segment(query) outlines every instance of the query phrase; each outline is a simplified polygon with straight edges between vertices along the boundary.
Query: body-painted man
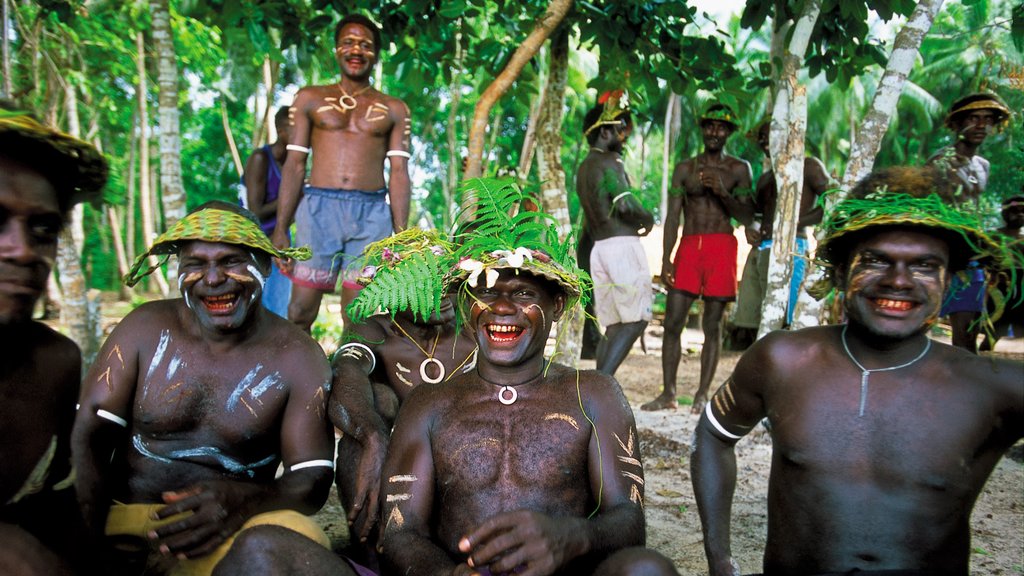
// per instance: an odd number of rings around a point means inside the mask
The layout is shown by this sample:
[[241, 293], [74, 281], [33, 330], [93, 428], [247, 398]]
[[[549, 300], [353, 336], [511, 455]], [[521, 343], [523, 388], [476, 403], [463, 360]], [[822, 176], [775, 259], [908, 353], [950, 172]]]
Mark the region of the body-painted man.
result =
[[[737, 245], [733, 232], [732, 219], [748, 224], [753, 214], [751, 187], [752, 175], [749, 163], [726, 153], [725, 143], [738, 126], [734, 113], [722, 104], [713, 104], [699, 120], [705, 149], [701, 154], [680, 163], [675, 167], [672, 178], [673, 193], [669, 196], [664, 231], [662, 280], [668, 290], [664, 323], [663, 367], [663, 391], [657, 398], [642, 406], [642, 410], [657, 410], [677, 407], [676, 378], [681, 355], [681, 334], [695, 299], [703, 299], [702, 327], [704, 335], [699, 383], [692, 409], [696, 414], [702, 409], [717, 368], [721, 342], [721, 324], [726, 303], [735, 300]], [[678, 249], [673, 256], [679, 231], [679, 221], [685, 211], [683, 231]]]
[[[990, 134], [1004, 126], [1009, 121], [1010, 111], [996, 95], [985, 93], [976, 93], [964, 97], [953, 103], [944, 123], [954, 134], [955, 142], [943, 148], [929, 159], [927, 163], [940, 169], [959, 190], [951, 198], [951, 203], [966, 209], [978, 209], [980, 196], [985, 190], [990, 174], [990, 165], [988, 160], [978, 154], [978, 150]], [[942, 310], [942, 316], [948, 316], [953, 334], [952, 343], [973, 353], [977, 353], [977, 340], [980, 330], [979, 318], [985, 306], [985, 277], [978, 263], [969, 263], [965, 270], [954, 270], [955, 275]]]
[[[736, 312], [733, 322], [735, 326], [756, 331], [760, 327], [762, 303], [766, 294], [777, 199], [777, 186], [773, 170], [767, 169], [760, 177], [755, 187], [754, 224], [745, 228], [746, 239], [753, 249], [749, 253], [740, 283]], [[800, 196], [799, 219], [797, 224], [796, 251], [799, 256], [793, 258], [793, 269], [785, 324], [790, 324], [806, 268], [807, 240], [806, 227], [817, 225], [821, 220], [824, 211], [817, 203], [817, 199], [829, 187], [831, 179], [822, 162], [815, 157], [804, 158], [802, 191]], [[765, 155], [770, 158], [769, 141], [771, 117], [761, 123], [756, 132], [757, 144]]]
[[927, 333], [936, 321], [950, 271], [979, 251], [1005, 266], [1008, 252], [975, 227], [975, 220], [948, 206], [919, 183], [930, 181], [917, 170], [877, 172], [862, 183], [825, 220], [826, 233], [816, 256], [827, 265], [836, 288], [844, 292], [847, 324], [768, 334], [745, 353], [731, 376], [707, 405], [696, 430], [691, 456], [691, 470], [711, 575], [738, 574], [730, 551], [730, 507], [736, 480], [735, 443], [767, 417], [773, 444], [768, 500], [768, 527], [763, 569], [764, 574], [969, 574], [971, 508], [994, 466], [1006, 450], [1024, 435], [1024, 390], [1021, 363], [970, 355], [960, 349], [930, 340]]
[[81, 375], [81, 354], [74, 342], [32, 318], [34, 306], [45, 290], [57, 252], [58, 237], [73, 203], [97, 197], [107, 178], [107, 163], [94, 147], [39, 123], [25, 113], [9, 109], [6, 103], [0, 107], [0, 367], [0, 490], [0, 572], [29, 575], [67, 574], [78, 563], [83, 530], [76, 507], [70, 459], [70, 439]]
[[[358, 281], [365, 286], [351, 306], [342, 344], [332, 360], [334, 383], [329, 404], [329, 417], [342, 434], [338, 444], [336, 479], [341, 502], [346, 511], [355, 551], [361, 551], [360, 563], [375, 566], [376, 530], [379, 513], [380, 476], [392, 429], [399, 408], [414, 388], [424, 382], [443, 382], [475, 367], [476, 343], [471, 334], [457, 322], [452, 296], [446, 296], [433, 305], [433, 297], [446, 291], [440, 281], [453, 264], [450, 244], [436, 233], [411, 228], [391, 238], [370, 245], [363, 254], [367, 265]], [[393, 295], [377, 288], [374, 283], [393, 285], [401, 282], [429, 294], [430, 298], [411, 298], [407, 306], [388, 303]], [[433, 277], [415, 277], [414, 267], [423, 262], [433, 262]]]
[[[282, 174], [281, 169], [287, 155], [286, 146], [290, 139], [289, 109], [281, 106], [275, 115], [276, 141], [254, 151], [246, 162], [243, 178], [246, 195], [245, 206], [260, 219], [260, 227], [269, 237], [276, 229], [278, 200]], [[291, 281], [281, 272], [276, 263], [272, 263], [272, 269], [267, 281], [262, 299], [263, 305], [276, 314], [287, 318], [291, 289]]]
[[[147, 303], [128, 314], [110, 335], [86, 378], [73, 438], [79, 498], [88, 527], [123, 569], [172, 574], [209, 574], [230, 546], [235, 534], [259, 524], [283, 525], [329, 546], [325, 534], [307, 515], [316, 512], [328, 496], [333, 470], [332, 431], [326, 413], [331, 371], [320, 347], [294, 324], [269, 312], [259, 303], [271, 258], [309, 256], [300, 250], [277, 251], [259, 228], [255, 217], [234, 205], [218, 202], [204, 205], [174, 225], [137, 262], [125, 280], [132, 285], [149, 271], [142, 268], [150, 254], [177, 254], [181, 298]], [[283, 463], [284, 475], [275, 476]]]
[[[980, 346], [981, 351], [991, 351], [999, 339], [1009, 335], [1016, 337], [1024, 336], [1024, 288], [1021, 284], [1021, 278], [1024, 278], [1024, 269], [1020, 269], [1014, 274], [1003, 274], [996, 280], [995, 287], [1004, 299], [1005, 307], [998, 319], [994, 319], [991, 331], [986, 331], [985, 336]], [[1018, 254], [1018, 261], [1024, 262], [1024, 194], [1003, 199], [1001, 213], [1004, 225], [994, 231], [993, 237], [1006, 244]]]
[[632, 127], [626, 96], [621, 90], [604, 94], [584, 118], [584, 135], [591, 148], [577, 171], [577, 191], [585, 218], [586, 240], [594, 243], [587, 257], [590, 273], [594, 281], [594, 308], [599, 323], [606, 328], [596, 350], [597, 369], [612, 376], [652, 318], [651, 276], [645, 252], [639, 238], [649, 233], [653, 225], [653, 216], [632, 194], [621, 156], [623, 144]]
[[[358, 271], [348, 266], [367, 245], [406, 228], [410, 202], [410, 182], [408, 168], [411, 133], [409, 110], [402, 100], [381, 93], [370, 84], [371, 74], [383, 48], [377, 25], [359, 14], [343, 17], [335, 30], [335, 55], [341, 71], [341, 81], [327, 85], [305, 87], [299, 91], [291, 108], [292, 129], [278, 207], [278, 226], [272, 238], [278, 248], [288, 247], [287, 228], [295, 221], [298, 245], [311, 245], [314, 257], [307, 263], [296, 263], [289, 274], [294, 282], [288, 318], [308, 331], [315, 320], [323, 293], [334, 292], [340, 273], [350, 274], [350, 282]], [[358, 286], [349, 282], [342, 290], [343, 309], [354, 298]], [[302, 186], [308, 156], [313, 156], [308, 185]], [[384, 160], [390, 161], [388, 181], [384, 176]]]

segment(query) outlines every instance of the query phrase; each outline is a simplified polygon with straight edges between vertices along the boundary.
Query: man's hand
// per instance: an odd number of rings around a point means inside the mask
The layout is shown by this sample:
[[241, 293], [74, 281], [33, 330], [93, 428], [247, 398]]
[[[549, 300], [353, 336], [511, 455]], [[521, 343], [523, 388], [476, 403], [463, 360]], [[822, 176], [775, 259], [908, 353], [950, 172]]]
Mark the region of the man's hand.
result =
[[674, 271], [674, 265], [670, 262], [664, 262], [662, 267], [661, 280], [662, 284], [667, 288], [674, 288], [675, 284]]
[[387, 449], [387, 437], [380, 434], [371, 433], [362, 448], [362, 454], [357, 465], [352, 508], [348, 513], [348, 519], [350, 534], [361, 542], [366, 542], [372, 530], [378, 522], [381, 475], [383, 465]]
[[720, 171], [716, 169], [706, 169], [700, 172], [699, 176], [702, 186], [712, 191], [715, 196], [722, 197], [727, 197], [729, 194], [722, 180]]
[[760, 244], [762, 237], [761, 231], [752, 226], [744, 226], [746, 240], [751, 246], [756, 248]]
[[545, 576], [555, 573], [575, 558], [586, 552], [586, 543], [580, 540], [580, 523], [561, 519], [557, 521], [545, 515], [535, 512], [522, 510], [500, 514], [489, 519], [459, 541], [459, 550], [468, 555], [467, 564], [471, 567], [487, 566], [492, 574], [496, 574], [515, 571], [518, 576]]
[[182, 518], [149, 533], [149, 539], [160, 541], [159, 548], [163, 554], [174, 555], [180, 558], [195, 558], [212, 552], [239, 529], [251, 515], [246, 505], [257, 490], [247, 489], [235, 483], [213, 481], [200, 483], [184, 490], [163, 493], [163, 500], [168, 505], [156, 512], [157, 519], [164, 519], [183, 513], [187, 514]]
[[[285, 226], [277, 225], [270, 237], [272, 244], [281, 251], [290, 247], [290, 243]], [[290, 274], [294, 267], [294, 260], [290, 259], [284, 259], [274, 258], [275, 262], [280, 270]]]

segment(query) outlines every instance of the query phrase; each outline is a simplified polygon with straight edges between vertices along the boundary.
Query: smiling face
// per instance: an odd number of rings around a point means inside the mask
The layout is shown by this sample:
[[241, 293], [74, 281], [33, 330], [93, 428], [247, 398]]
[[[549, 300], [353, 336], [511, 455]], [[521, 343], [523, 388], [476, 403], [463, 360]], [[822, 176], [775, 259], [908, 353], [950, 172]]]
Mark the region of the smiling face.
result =
[[339, 31], [335, 48], [336, 58], [340, 68], [344, 76], [358, 80], [368, 79], [377, 60], [377, 54], [378, 48], [375, 44], [372, 32], [362, 24], [348, 23]]
[[882, 232], [855, 244], [842, 274], [846, 288], [845, 306], [851, 323], [859, 324], [874, 335], [894, 340], [903, 339], [922, 332], [937, 319], [948, 278], [949, 247], [944, 239], [914, 230], [894, 229]]
[[258, 263], [250, 250], [240, 245], [194, 241], [183, 246], [179, 253], [179, 287], [187, 305], [195, 314], [201, 326], [205, 329], [217, 332], [230, 332], [243, 327], [259, 310], [263, 288], [268, 270]]
[[56, 256], [57, 240], [62, 224], [56, 191], [50, 182], [35, 170], [17, 162], [0, 157], [0, 325], [30, 320], [36, 302], [46, 287], [47, 279]]
[[733, 131], [733, 127], [730, 123], [718, 120], [706, 120], [701, 123], [702, 136], [706, 152], [717, 152], [723, 149], [728, 138]]
[[482, 283], [471, 291], [476, 300], [471, 303], [471, 325], [475, 331], [482, 356], [489, 363], [498, 366], [517, 366], [539, 358], [542, 362], [545, 344], [553, 323], [559, 318], [564, 307], [565, 297], [561, 291], [552, 291], [550, 284], [528, 273], [515, 274], [513, 270], [502, 270], [493, 287], [488, 288]]

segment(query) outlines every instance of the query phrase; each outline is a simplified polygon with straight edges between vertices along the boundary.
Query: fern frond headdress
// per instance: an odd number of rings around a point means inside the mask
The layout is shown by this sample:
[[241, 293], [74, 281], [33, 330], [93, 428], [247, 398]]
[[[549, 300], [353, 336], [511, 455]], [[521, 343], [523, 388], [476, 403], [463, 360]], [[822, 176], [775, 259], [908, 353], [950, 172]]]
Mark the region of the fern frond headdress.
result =
[[0, 152], [33, 166], [38, 167], [45, 177], [54, 183], [62, 211], [79, 202], [96, 200], [105, 185], [108, 177], [108, 164], [102, 154], [92, 145], [38, 122], [27, 112], [7, 109], [3, 106], [0, 110]]
[[602, 112], [597, 120], [585, 129], [584, 136], [588, 135], [594, 130], [606, 125], [615, 125], [621, 122], [620, 117], [629, 111], [628, 93], [621, 89], [603, 93], [597, 100], [597, 105], [603, 106]]
[[464, 196], [471, 195], [476, 200], [474, 204], [465, 208], [463, 212], [473, 211], [473, 217], [458, 219], [465, 222], [456, 231], [454, 240], [458, 246], [455, 252], [456, 262], [451, 274], [454, 283], [475, 288], [481, 281], [490, 287], [497, 279], [498, 271], [512, 269], [529, 273], [555, 282], [566, 293], [568, 309], [579, 302], [583, 305], [591, 280], [588, 274], [576, 265], [574, 238], [559, 239], [557, 222], [551, 215], [541, 212], [520, 211], [515, 213], [517, 207], [527, 201], [539, 202], [521, 189], [511, 178], [501, 179], [480, 178], [467, 180], [462, 186]]
[[[157, 238], [150, 249], [138, 257], [130, 270], [123, 279], [127, 286], [133, 286], [168, 260], [170, 255], [178, 253], [182, 244], [188, 241], [200, 241], [241, 245], [262, 251], [273, 257], [284, 259], [308, 260], [311, 256], [309, 247], [299, 247], [282, 250], [277, 249], [255, 221], [234, 210], [241, 210], [232, 206], [232, 209], [211, 207], [201, 207], [178, 221], [169, 229]], [[147, 257], [163, 255], [163, 259], [156, 265], [145, 267]]]
[[990, 110], [995, 114], [994, 129], [1001, 130], [1009, 121], [1011, 114], [1010, 110], [996, 94], [982, 92], [968, 95], [954, 102], [944, 121], [946, 128], [953, 129], [953, 123], [957, 116], [975, 110]]
[[738, 128], [739, 122], [737, 115], [725, 104], [717, 103], [712, 103], [699, 119], [698, 124], [702, 126], [706, 122], [716, 120], [730, 124], [735, 131]]
[[450, 280], [447, 275], [455, 263], [453, 245], [437, 231], [428, 231], [417, 228], [409, 228], [395, 235], [370, 244], [364, 250], [362, 256], [363, 267], [357, 282], [364, 287], [347, 309], [350, 318], [358, 323], [380, 311], [385, 311], [393, 316], [403, 310], [409, 311], [417, 322], [426, 321], [431, 315], [440, 311], [441, 300], [448, 291]]

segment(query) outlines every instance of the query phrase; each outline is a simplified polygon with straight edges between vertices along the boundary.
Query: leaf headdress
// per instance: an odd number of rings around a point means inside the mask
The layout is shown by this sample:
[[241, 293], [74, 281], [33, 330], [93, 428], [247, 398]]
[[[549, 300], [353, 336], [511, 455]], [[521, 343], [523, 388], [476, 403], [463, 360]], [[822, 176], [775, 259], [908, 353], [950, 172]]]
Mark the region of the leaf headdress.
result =
[[440, 312], [441, 300], [448, 290], [448, 273], [455, 263], [452, 244], [435, 230], [426, 231], [418, 228], [409, 228], [399, 233], [369, 245], [364, 249], [362, 260], [364, 265], [357, 282], [364, 286], [347, 310], [349, 317], [359, 323], [374, 314], [384, 310], [392, 316], [403, 310], [409, 311], [417, 322], [426, 321], [432, 314]]

